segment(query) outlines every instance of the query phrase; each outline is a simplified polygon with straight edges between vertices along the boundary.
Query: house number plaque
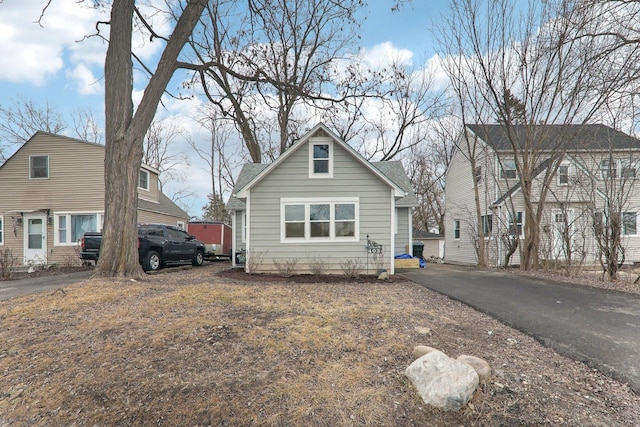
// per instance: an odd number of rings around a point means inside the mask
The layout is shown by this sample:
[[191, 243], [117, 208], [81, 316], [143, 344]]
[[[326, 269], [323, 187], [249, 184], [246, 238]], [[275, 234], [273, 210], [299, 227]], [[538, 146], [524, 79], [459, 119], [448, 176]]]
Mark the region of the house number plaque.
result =
[[367, 249], [368, 253], [375, 254], [379, 254], [383, 253], [383, 246], [372, 240], [370, 240], [367, 236]]

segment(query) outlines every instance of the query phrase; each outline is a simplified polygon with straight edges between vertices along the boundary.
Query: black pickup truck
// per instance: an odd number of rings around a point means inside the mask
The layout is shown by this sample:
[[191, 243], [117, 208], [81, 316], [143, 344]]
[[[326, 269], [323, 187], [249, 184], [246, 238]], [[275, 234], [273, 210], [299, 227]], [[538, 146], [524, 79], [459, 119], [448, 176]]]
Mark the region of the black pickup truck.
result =
[[[183, 230], [177, 227], [159, 224], [144, 224], [138, 226], [139, 252], [139, 261], [145, 271], [157, 270], [163, 265], [171, 263], [184, 263], [189, 262], [196, 266], [203, 265], [205, 245]], [[80, 256], [83, 261], [98, 261], [102, 236], [101, 232], [88, 232], [83, 235], [81, 242], [81, 252]]]

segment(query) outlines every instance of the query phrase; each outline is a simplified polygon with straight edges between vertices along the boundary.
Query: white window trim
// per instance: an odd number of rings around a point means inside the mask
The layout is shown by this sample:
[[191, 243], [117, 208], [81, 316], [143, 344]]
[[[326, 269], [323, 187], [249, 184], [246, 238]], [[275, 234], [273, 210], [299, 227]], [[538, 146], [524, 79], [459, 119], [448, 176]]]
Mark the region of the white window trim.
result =
[[[334, 148], [333, 141], [326, 140], [328, 141], [317, 141], [309, 142], [309, 178], [333, 178], [333, 170]], [[328, 165], [328, 173], [314, 173], [314, 159], [313, 154], [315, 145], [328, 145], [329, 152]]]
[[[50, 177], [50, 168], [49, 155], [45, 155], [42, 154], [38, 155], [30, 155], [29, 158], [29, 179], [40, 180], [49, 179]], [[45, 157], [47, 160], [47, 176], [45, 177], [33, 177], [32, 174], [32, 158], [34, 158], [35, 157]]]
[[[493, 238], [493, 213], [486, 213], [485, 215], [481, 215], [482, 230], [482, 234], [485, 240], [492, 240]], [[488, 218], [491, 217], [491, 229], [487, 231], [489, 233], [485, 232], [485, 225], [489, 225]]]
[[241, 220], [241, 226], [242, 224], [241, 231], [241, 240], [243, 243], [246, 242], [247, 220], [247, 213], [246, 211], [242, 211]]
[[5, 231], [5, 225], [4, 216], [2, 215], [0, 215], [0, 246], [3, 246], [4, 244], [4, 240], [5, 234], [4, 229]]
[[[638, 231], [638, 224], [639, 226], [638, 217], [638, 212], [636, 211], [624, 211], [626, 212], [622, 212], [622, 226], [621, 235], [624, 237], [635, 237], [639, 236]], [[624, 221], [624, 214], [627, 213], [635, 213], [636, 219], [636, 232], [633, 234], [625, 234], [626, 228]]]
[[[54, 246], [76, 246], [80, 244], [80, 242], [71, 242], [71, 228], [70, 215], [97, 215], [97, 223], [100, 229], [99, 232], [102, 228], [104, 223], [104, 211], [62, 211], [53, 213], [54, 223]], [[60, 243], [59, 234], [59, 224], [58, 217], [64, 215], [68, 216], [67, 229], [66, 236], [67, 234], [67, 242], [63, 243]]]
[[181, 229], [185, 231], [187, 231], [186, 226], [184, 221], [177, 221], [176, 226]]
[[[360, 226], [359, 213], [359, 197], [340, 197], [336, 198], [280, 198], [280, 229], [281, 227], [280, 239], [281, 243], [304, 243], [333, 242], [352, 242], [359, 241], [359, 230]], [[331, 205], [330, 212], [330, 237], [310, 237], [310, 227], [309, 212], [310, 206], [316, 204], [327, 204]], [[285, 205], [305, 205], [305, 238], [286, 238], [285, 215]], [[335, 237], [335, 204], [354, 204], [355, 228], [355, 232], [353, 237]]]
[[[500, 179], [511, 180], [513, 180], [518, 179], [518, 175], [516, 162], [515, 159], [505, 159], [503, 160], [499, 160], [500, 175]], [[505, 171], [514, 171], [514, 175], [511, 179], [511, 177], [505, 177], [504, 174]], [[513, 164], [513, 169], [508, 169], [505, 167], [508, 163], [509, 165]]]
[[[526, 216], [525, 211], [519, 211], [517, 211], [517, 210], [512, 213], [516, 214], [519, 212], [521, 212], [522, 216], [521, 225], [521, 231], [520, 235], [516, 236], [520, 239], [524, 239]], [[507, 213], [507, 232], [511, 232], [510, 231], [511, 223], [511, 214], [508, 210]], [[515, 224], [516, 228], [518, 223], [514, 222], [514, 226]], [[509, 233], [510, 237], [512, 235]]]
[[[151, 176], [150, 172], [144, 169], [140, 169], [139, 171], [138, 182], [138, 188], [147, 191], [149, 191], [150, 185], [150, 180]], [[140, 174], [141, 174], [144, 173], [147, 175], [147, 179], [146, 180], [147, 186], [145, 187], [140, 186]]]
[[[454, 223], [453, 232], [454, 240], [461, 240], [461, 221], [458, 219], [454, 219]], [[456, 229], [458, 232], [458, 237], [456, 237]]]
[[[569, 182], [571, 174], [571, 168], [572, 170], [570, 163], [564, 162], [559, 165], [557, 174], [556, 175], [556, 182], [558, 186], [562, 186], [564, 187], [569, 185]], [[560, 167], [564, 167], [566, 166], [567, 168], [567, 183], [561, 183], [560, 180], [561, 175], [560, 172]]]

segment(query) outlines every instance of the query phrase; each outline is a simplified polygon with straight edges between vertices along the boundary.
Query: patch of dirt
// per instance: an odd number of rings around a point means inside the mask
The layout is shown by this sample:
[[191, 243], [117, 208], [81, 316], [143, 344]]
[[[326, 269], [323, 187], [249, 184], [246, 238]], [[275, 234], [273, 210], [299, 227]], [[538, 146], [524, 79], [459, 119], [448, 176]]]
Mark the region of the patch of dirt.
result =
[[[397, 277], [390, 282], [325, 278], [324, 282], [302, 283], [274, 276], [249, 275], [228, 269], [229, 263], [215, 263], [204, 267], [149, 276], [144, 282], [94, 279], [65, 288], [65, 292], [35, 294], [0, 302], [0, 426], [99, 425], [282, 426], [640, 426], [640, 397], [621, 384], [585, 365], [562, 356], [529, 337], [455, 301]], [[432, 345], [453, 357], [466, 353], [486, 359], [494, 370], [490, 379], [479, 387], [470, 403], [457, 413], [442, 412], [424, 404], [404, 374], [415, 345]]]

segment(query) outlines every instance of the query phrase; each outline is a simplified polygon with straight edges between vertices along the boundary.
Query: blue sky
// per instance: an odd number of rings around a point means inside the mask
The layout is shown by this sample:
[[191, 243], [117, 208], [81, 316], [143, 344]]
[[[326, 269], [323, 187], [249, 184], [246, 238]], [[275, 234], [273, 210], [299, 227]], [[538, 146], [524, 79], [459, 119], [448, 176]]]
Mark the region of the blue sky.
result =
[[[0, 106], [11, 106], [11, 100], [22, 97], [40, 105], [47, 102], [67, 118], [74, 110], [91, 108], [100, 120], [103, 113], [103, 93], [102, 71], [106, 44], [97, 37], [82, 40], [84, 36], [95, 32], [96, 20], [108, 20], [108, 16], [98, 14], [94, 9], [78, 7], [77, 0], [53, 0], [42, 20], [43, 28], [36, 23], [47, 0], [5, 0], [0, 3]], [[434, 53], [430, 30], [434, 22], [447, 10], [449, 0], [415, 0], [405, 3], [398, 12], [391, 13], [392, 0], [370, 0], [368, 17], [361, 25], [360, 47], [374, 55], [393, 55], [402, 50], [405, 56], [411, 54], [415, 66], [422, 66]], [[199, 214], [207, 191], [204, 185], [211, 181], [200, 174], [187, 178], [193, 182], [204, 182], [203, 186], [196, 191], [205, 195], [193, 202], [192, 216]], [[136, 53], [148, 60], [153, 60], [162, 44], [145, 43]], [[196, 157], [184, 150], [191, 159]], [[192, 166], [191, 171], [198, 169]]]

